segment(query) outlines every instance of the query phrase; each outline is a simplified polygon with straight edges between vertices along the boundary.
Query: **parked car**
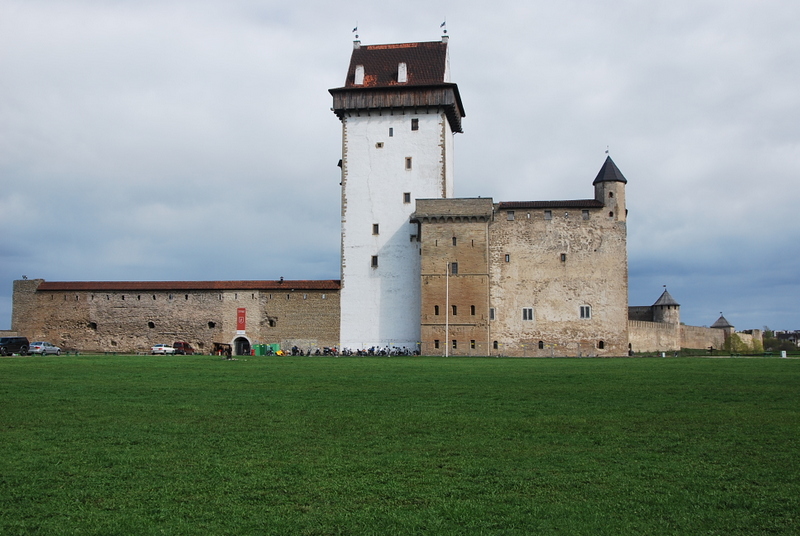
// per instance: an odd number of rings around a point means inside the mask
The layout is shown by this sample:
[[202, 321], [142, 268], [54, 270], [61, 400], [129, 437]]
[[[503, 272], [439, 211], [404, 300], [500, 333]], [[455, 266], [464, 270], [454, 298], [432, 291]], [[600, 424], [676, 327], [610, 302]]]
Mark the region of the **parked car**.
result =
[[194, 348], [187, 342], [183, 342], [179, 341], [173, 343], [173, 347], [175, 350], [175, 354], [186, 355], [193, 355], [195, 352]]
[[167, 344], [157, 344], [151, 347], [151, 353], [154, 355], [159, 354], [163, 355], [170, 354], [175, 354], [176, 350], [171, 346]]
[[50, 354], [60, 355], [61, 351], [60, 347], [58, 347], [48, 342], [34, 342], [30, 344], [29, 350], [31, 354], [39, 354], [43, 355]]
[[14, 354], [25, 355], [27, 354], [30, 346], [28, 339], [25, 337], [2, 337], [0, 340], [0, 355], [6, 356]]

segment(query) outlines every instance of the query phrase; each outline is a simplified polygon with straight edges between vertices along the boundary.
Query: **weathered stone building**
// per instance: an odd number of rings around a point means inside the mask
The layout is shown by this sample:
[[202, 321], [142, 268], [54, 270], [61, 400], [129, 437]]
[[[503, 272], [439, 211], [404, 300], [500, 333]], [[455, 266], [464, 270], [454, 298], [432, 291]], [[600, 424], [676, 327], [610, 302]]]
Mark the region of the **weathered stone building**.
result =
[[343, 87], [332, 89], [333, 110], [342, 123], [341, 281], [49, 282], [38, 279], [14, 281], [12, 329], [22, 335], [78, 350], [147, 351], [152, 344], [187, 340], [203, 353], [229, 343], [237, 354], [247, 353], [254, 343], [276, 343], [286, 347], [405, 347], [430, 355], [611, 356], [694, 347], [721, 346], [729, 330], [681, 326], [679, 306], [666, 291], [654, 306], [628, 308], [626, 179], [609, 156], [593, 181], [594, 196], [579, 200], [494, 202], [491, 198], [453, 198], [454, 134], [460, 132], [464, 110], [457, 86], [450, 81], [448, 39], [438, 42], [363, 46], [356, 40]]
[[285, 349], [296, 345], [304, 349], [338, 345], [339, 281], [210, 281], [188, 282], [49, 282], [39, 279], [14, 281], [12, 327], [32, 340], [47, 340], [65, 348], [86, 351], [146, 352], [156, 343], [190, 342], [199, 352], [210, 353], [216, 344], [231, 345], [237, 355], [248, 354], [253, 344], [281, 344]]

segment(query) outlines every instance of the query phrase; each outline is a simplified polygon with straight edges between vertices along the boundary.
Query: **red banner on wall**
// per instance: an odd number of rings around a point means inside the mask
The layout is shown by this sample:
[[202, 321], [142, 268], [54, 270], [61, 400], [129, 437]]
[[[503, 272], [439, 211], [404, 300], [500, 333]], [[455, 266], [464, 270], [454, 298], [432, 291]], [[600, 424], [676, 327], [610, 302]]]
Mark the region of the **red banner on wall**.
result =
[[237, 331], [245, 331], [246, 327], [246, 308], [237, 308]]

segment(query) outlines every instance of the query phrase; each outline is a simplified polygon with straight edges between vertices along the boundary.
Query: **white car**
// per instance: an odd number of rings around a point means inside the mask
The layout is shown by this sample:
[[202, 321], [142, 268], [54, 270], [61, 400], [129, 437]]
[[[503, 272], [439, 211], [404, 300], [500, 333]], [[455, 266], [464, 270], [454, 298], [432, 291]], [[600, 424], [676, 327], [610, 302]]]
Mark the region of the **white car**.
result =
[[29, 349], [29, 353], [34, 354], [39, 354], [43, 355], [50, 354], [60, 355], [62, 349], [48, 342], [38, 341], [31, 343]]
[[163, 355], [170, 354], [175, 354], [176, 350], [171, 346], [167, 344], [157, 344], [151, 347], [151, 353], [154, 355], [159, 354]]

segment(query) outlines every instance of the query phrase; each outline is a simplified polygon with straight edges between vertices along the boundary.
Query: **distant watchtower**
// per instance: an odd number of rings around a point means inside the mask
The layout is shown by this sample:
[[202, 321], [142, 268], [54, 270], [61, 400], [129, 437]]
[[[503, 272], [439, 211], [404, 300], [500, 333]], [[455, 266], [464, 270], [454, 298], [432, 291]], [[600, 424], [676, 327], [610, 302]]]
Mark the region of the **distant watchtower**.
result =
[[420, 339], [420, 266], [417, 227], [409, 222], [417, 198], [448, 198], [453, 194], [453, 134], [461, 130], [461, 118], [465, 116], [457, 85], [450, 82], [448, 40], [446, 36], [441, 41], [363, 46], [355, 40], [345, 85], [331, 90], [334, 112], [343, 124], [342, 168], [341, 277], [341, 346], [355, 349], [376, 346], [405, 346], [413, 350]]

